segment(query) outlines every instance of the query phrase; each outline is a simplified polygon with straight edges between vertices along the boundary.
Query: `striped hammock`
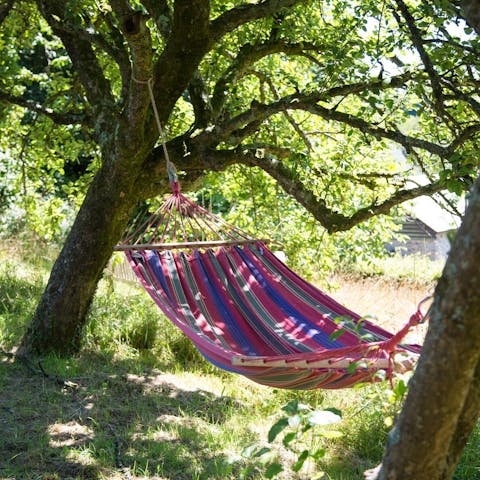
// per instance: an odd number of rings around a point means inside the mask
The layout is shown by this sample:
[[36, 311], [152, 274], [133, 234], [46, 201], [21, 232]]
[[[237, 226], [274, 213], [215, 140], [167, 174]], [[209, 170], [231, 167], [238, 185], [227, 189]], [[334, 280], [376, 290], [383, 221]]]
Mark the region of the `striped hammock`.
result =
[[134, 271], [147, 291], [166, 316], [187, 335], [206, 359], [220, 368], [243, 375], [256, 382], [273, 387], [293, 389], [341, 388], [392, 376], [394, 354], [419, 355], [419, 345], [399, 345], [411, 327], [423, 319], [420, 308], [395, 336], [341, 305], [291, 270], [268, 249], [265, 241], [253, 239], [193, 202], [181, 193], [176, 182], [174, 192], [146, 222], [135, 222], [117, 250], [124, 250]]

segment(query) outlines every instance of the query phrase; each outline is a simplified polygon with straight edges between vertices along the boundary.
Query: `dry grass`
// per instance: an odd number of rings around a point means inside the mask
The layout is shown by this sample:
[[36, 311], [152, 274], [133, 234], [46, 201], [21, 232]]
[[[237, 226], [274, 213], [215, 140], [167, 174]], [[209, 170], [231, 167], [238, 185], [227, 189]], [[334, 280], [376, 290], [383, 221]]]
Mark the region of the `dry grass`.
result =
[[[419, 302], [433, 293], [433, 283], [429, 285], [412, 282], [390, 280], [380, 277], [368, 277], [337, 275], [330, 277], [326, 290], [340, 303], [363, 316], [373, 317], [373, 322], [390, 331], [395, 332], [403, 326], [417, 309]], [[419, 325], [410, 335], [411, 341], [421, 341], [426, 333], [426, 325]]]

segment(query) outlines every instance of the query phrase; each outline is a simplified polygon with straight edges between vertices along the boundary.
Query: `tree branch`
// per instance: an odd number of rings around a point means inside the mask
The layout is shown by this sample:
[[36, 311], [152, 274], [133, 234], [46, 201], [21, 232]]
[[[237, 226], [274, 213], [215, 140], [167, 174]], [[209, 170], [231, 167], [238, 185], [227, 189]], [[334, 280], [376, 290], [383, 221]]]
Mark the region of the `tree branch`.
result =
[[234, 8], [224, 13], [211, 22], [212, 41], [217, 41], [225, 35], [240, 26], [251, 21], [267, 17], [286, 8], [289, 8], [301, 3], [306, 3], [306, 0], [264, 0], [263, 2], [255, 4], [244, 4]]
[[[121, 30], [128, 43], [132, 65], [131, 70], [132, 77], [128, 80], [129, 84], [128, 89], [128, 97], [123, 115], [126, 120], [126, 128], [130, 128], [134, 125], [142, 124], [148, 107], [150, 102], [150, 98], [146, 84], [152, 77], [153, 59], [152, 45], [151, 40], [150, 33], [146, 25], [146, 18], [141, 12], [137, 12], [132, 9], [129, 3], [122, 0], [112, 0], [111, 3], [114, 9], [116, 15], [120, 21], [121, 26]], [[131, 129], [131, 135], [135, 133], [140, 136], [144, 136], [143, 128]], [[138, 142], [129, 138], [129, 142], [136, 145]]]
[[378, 139], [383, 138], [391, 140], [405, 147], [407, 151], [413, 148], [419, 148], [444, 158], [450, 154], [450, 148], [442, 146], [432, 142], [403, 134], [398, 130], [389, 130], [370, 123], [360, 118], [350, 114], [323, 107], [317, 104], [304, 103], [302, 102], [288, 108], [295, 108], [317, 114], [326, 120], [334, 120], [351, 126]]
[[188, 90], [195, 117], [194, 128], [206, 128], [208, 125], [212, 117], [212, 109], [206, 85], [198, 68], [194, 73], [191, 81], [188, 87]]
[[0, 25], [2, 24], [7, 17], [11, 10], [14, 4], [14, 0], [4, 0], [0, 6]]
[[0, 100], [23, 107], [27, 109], [46, 116], [52, 119], [56, 123], [66, 125], [76, 124], [91, 125], [91, 121], [84, 112], [57, 112], [50, 108], [44, 106], [44, 105], [13, 95], [0, 91]]
[[168, 39], [171, 32], [172, 14], [170, 10], [169, 6], [166, 0], [142, 0], [141, 4], [142, 3], [147, 10], [151, 16], [160, 32], [163, 39]]
[[95, 122], [97, 137], [101, 144], [105, 141], [109, 141], [109, 136], [104, 134], [112, 128], [112, 117], [116, 109], [115, 103], [109, 82], [106, 78], [91, 44], [80, 35], [58, 29], [58, 18], [63, 22], [67, 6], [66, 0], [37, 0], [38, 7], [54, 32], [61, 40], [66, 49], [74, 67], [85, 90], [88, 99], [94, 110]]
[[[129, 69], [130, 64], [127, 52], [124, 47], [122, 37], [119, 41], [118, 35], [115, 39], [115, 44], [113, 45], [109, 43], [105, 37], [97, 32], [92, 25], [90, 31], [88, 31], [83, 28], [78, 28], [66, 22], [56, 21], [53, 17], [50, 22], [50, 26], [54, 28], [56, 32], [62, 32], [81, 38], [92, 45], [95, 45], [113, 59], [118, 65], [123, 79], [124, 75], [124, 72]], [[119, 33], [112, 22], [106, 22], [111, 30], [112, 34]], [[108, 15], [104, 17], [107, 19]]]
[[453, 92], [453, 98], [457, 100], [461, 100], [468, 104], [476, 114], [476, 115], [480, 117], [480, 103], [474, 97], [474, 95], [470, 95], [463, 92], [451, 81], [443, 79], [444, 84]]
[[460, 3], [466, 20], [469, 25], [480, 35], [480, 10], [478, 0], [461, 0]]
[[159, 59], [154, 67], [154, 87], [159, 114], [162, 121], [166, 120], [179, 96], [183, 93], [188, 86], [194, 73], [203, 57], [209, 50], [212, 43], [209, 19], [210, 11], [208, 0], [176, 0], [173, 17], [172, 30], [166, 45]]
[[299, 181], [296, 173], [274, 158], [260, 158], [253, 154], [243, 155], [241, 162], [260, 167], [276, 180], [286, 192], [290, 194], [314, 216], [318, 222], [331, 233], [348, 230], [362, 222], [381, 214], [386, 214], [394, 207], [406, 201], [425, 195], [431, 195], [444, 189], [445, 185], [444, 181], [440, 181], [410, 189], [398, 190], [386, 200], [380, 203], [373, 203], [356, 211], [352, 216], [346, 216], [328, 206], [324, 200], [317, 197], [304, 185]]
[[446, 114], [445, 108], [442, 87], [433, 63], [429, 55], [424, 47], [424, 42], [421, 33], [416, 24], [416, 21], [403, 0], [395, 0], [402, 15], [405, 20], [408, 29], [410, 33], [410, 37], [414, 46], [417, 50], [427, 73], [430, 79], [434, 101], [434, 107], [440, 117], [451, 119], [449, 115]]
[[458, 134], [454, 140], [450, 143], [449, 150], [453, 153], [459, 147], [466, 143], [468, 141], [475, 137], [478, 132], [480, 132], [480, 124], [474, 124], [466, 128]]
[[[336, 87], [323, 92], [312, 94], [297, 94], [286, 96], [267, 105], [253, 101], [249, 110], [219, 125], [211, 132], [205, 132], [197, 137], [197, 141], [212, 145], [224, 142], [233, 145], [237, 144], [254, 132], [262, 122], [274, 114], [289, 110], [300, 110], [313, 113], [327, 120], [334, 120], [353, 127], [376, 138], [384, 138], [389, 139], [403, 146], [408, 150], [415, 147], [443, 157], [448, 157], [453, 149], [449, 146], [445, 147], [429, 141], [406, 135], [397, 130], [386, 129], [350, 114], [338, 111], [334, 108], [328, 108], [318, 105], [318, 101], [327, 101], [336, 96], [358, 93], [372, 88], [383, 89], [397, 87], [398, 83], [405, 82], [410, 78], [410, 74], [393, 77], [389, 83], [378, 80], [371, 82], [353, 84]], [[453, 142], [452, 147], [456, 146]]]
[[236, 80], [244, 74], [254, 63], [267, 56], [277, 53], [285, 53], [291, 55], [302, 55], [307, 51], [320, 51], [319, 47], [309, 43], [294, 44], [276, 40], [255, 45], [247, 44], [241, 47], [235, 60], [219, 79], [215, 86], [211, 102], [214, 116], [218, 117], [223, 106], [227, 95], [228, 85], [234, 84]]
[[[306, 133], [302, 130], [300, 126], [295, 120], [289, 112], [286, 109], [283, 114], [294, 130], [301, 139], [309, 151], [313, 150], [312, 144]], [[277, 101], [280, 97], [280, 96], [272, 80], [268, 77], [260, 72], [252, 71], [251, 74], [257, 76], [260, 82], [263, 82], [267, 84], [274, 97]]]

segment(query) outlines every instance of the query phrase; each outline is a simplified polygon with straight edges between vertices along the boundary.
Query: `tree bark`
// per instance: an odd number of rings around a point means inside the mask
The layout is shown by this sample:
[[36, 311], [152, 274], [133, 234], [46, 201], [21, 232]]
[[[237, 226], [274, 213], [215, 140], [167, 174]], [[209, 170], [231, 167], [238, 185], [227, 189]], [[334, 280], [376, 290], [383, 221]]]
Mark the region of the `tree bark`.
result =
[[[158, 136], [149, 108], [149, 97], [146, 82], [151, 76], [153, 68], [149, 33], [144, 24], [145, 20], [136, 13], [121, 9], [119, 13], [123, 21], [123, 31], [128, 42], [133, 65], [132, 73], [135, 80], [130, 82], [128, 100], [122, 112], [116, 110], [110, 87], [88, 42], [75, 37], [72, 32], [59, 29], [58, 33], [67, 49], [91, 103], [95, 106], [96, 132], [102, 151], [103, 164], [91, 184], [71, 230], [53, 268], [46, 288], [30, 324], [21, 342], [20, 351], [25, 354], [37, 354], [53, 351], [61, 355], [68, 355], [79, 350], [87, 313], [103, 270], [126, 226], [131, 212], [142, 192], [136, 183]], [[188, 1], [178, 0], [175, 7], [174, 28], [177, 34], [167, 45], [164, 53], [156, 65], [155, 89], [159, 92], [160, 121], [166, 121], [179, 95], [184, 91], [210, 43], [208, 27], [209, 10], [207, 0]], [[66, 10], [65, 2], [44, 0], [40, 4], [44, 15], [55, 29]], [[192, 30], [192, 24], [203, 27]]]
[[462, 225], [452, 246], [451, 252], [436, 290], [430, 323], [419, 364], [412, 380], [408, 396], [398, 420], [390, 435], [382, 466], [377, 480], [447, 480], [452, 476], [461, 453], [479, 415], [480, 399], [479, 377], [480, 373], [480, 273], [479, 265], [480, 253], [480, 176], [472, 191], [471, 200]]
[[480, 361], [476, 366], [475, 374], [468, 393], [461, 413], [458, 420], [456, 429], [450, 445], [445, 468], [441, 480], [447, 480], [452, 478], [460, 458], [467, 442], [478, 420], [480, 411]]
[[128, 161], [121, 162], [113, 152], [114, 158], [107, 161], [97, 174], [92, 183], [62, 250], [52, 270], [48, 284], [35, 313], [34, 317], [22, 341], [21, 350], [25, 353], [45, 353], [51, 351], [64, 355], [78, 351], [81, 344], [82, 333], [88, 310], [103, 270], [111, 255], [113, 247], [120, 237], [137, 199], [132, 188], [136, 173], [128, 170]]

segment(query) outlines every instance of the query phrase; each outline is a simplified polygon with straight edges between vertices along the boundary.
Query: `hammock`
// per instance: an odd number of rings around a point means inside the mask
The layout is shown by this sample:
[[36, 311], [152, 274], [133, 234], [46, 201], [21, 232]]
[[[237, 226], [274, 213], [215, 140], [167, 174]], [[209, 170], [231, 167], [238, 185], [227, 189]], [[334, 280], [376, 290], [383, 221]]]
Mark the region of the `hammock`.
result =
[[255, 239], [193, 202], [180, 192], [176, 176], [172, 174], [173, 193], [147, 221], [134, 221], [122, 242], [115, 249], [125, 251], [131, 266], [146, 290], [167, 317], [187, 335], [207, 360], [225, 370], [240, 374], [260, 384], [287, 389], [344, 388], [363, 382], [373, 382], [381, 378], [379, 371], [385, 372], [382, 378], [392, 378], [394, 354], [419, 355], [420, 346], [399, 344], [412, 326], [424, 320], [420, 308], [412, 316], [407, 324], [395, 335], [377, 326], [343, 306], [292, 271], [267, 248], [267, 241]]

